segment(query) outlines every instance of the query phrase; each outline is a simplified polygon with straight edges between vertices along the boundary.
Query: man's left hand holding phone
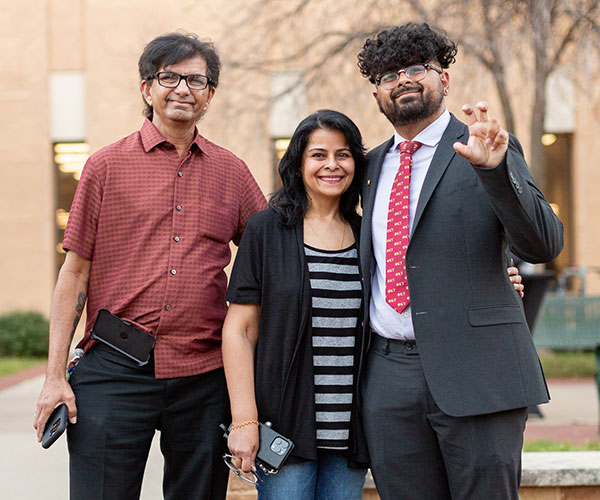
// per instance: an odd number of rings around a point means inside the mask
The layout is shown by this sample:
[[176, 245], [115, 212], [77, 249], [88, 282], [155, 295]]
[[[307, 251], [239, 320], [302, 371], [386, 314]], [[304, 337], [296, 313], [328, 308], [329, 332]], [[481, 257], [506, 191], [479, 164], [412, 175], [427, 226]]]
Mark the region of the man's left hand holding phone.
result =
[[[66, 376], [66, 366], [72, 338], [86, 303], [91, 262], [72, 251], [68, 251], [63, 265], [60, 271], [54, 294], [50, 323], [49, 354], [45, 380], [39, 397], [34, 415], [33, 426], [36, 430], [38, 442], [42, 442], [44, 430], [52, 412], [62, 404], [66, 405], [68, 420], [71, 424], [75, 424], [77, 420], [77, 410], [75, 396]], [[52, 436], [57, 437], [58, 426]]]

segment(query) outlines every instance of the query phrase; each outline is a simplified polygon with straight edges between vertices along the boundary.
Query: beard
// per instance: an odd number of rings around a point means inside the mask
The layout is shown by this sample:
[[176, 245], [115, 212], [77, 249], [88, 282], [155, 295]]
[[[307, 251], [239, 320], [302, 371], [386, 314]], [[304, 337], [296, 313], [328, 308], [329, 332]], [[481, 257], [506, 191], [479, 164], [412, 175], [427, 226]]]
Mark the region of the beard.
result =
[[[424, 88], [420, 86], [415, 85], [413, 86], [396, 89], [384, 100], [379, 93], [376, 99], [380, 110], [391, 123], [394, 127], [401, 126], [421, 121], [430, 118], [439, 112], [443, 101], [443, 89], [430, 91], [427, 95], [424, 92]], [[410, 98], [407, 102], [401, 103], [395, 98], [409, 91], [418, 92], [417, 94], [411, 94]]]

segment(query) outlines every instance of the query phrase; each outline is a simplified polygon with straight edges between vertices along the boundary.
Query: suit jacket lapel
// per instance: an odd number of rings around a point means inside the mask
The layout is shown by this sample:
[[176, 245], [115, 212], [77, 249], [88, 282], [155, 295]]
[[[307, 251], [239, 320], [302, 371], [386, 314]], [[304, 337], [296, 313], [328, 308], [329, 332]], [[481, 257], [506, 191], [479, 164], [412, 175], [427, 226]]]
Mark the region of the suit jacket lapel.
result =
[[372, 253], [371, 222], [376, 192], [379, 178], [386, 153], [393, 144], [394, 136], [392, 138], [380, 145], [369, 153], [369, 162], [363, 187], [362, 200], [363, 213], [362, 219], [360, 249], [361, 251], [361, 264], [363, 273], [371, 272]]
[[456, 153], [453, 148], [453, 143], [464, 137], [464, 142], [468, 138], [466, 126], [452, 115], [449, 123], [439, 143], [425, 178], [418, 202], [414, 221], [411, 236], [415, 231], [426, 206], [441, 178]]

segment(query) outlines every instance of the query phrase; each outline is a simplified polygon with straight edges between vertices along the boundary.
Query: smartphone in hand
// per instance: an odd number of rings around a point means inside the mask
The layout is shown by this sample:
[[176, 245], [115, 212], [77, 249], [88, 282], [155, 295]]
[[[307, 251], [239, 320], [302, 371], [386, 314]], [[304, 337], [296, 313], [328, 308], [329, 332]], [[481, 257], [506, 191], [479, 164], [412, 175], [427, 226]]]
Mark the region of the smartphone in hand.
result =
[[41, 443], [43, 448], [47, 449], [60, 437], [67, 427], [68, 421], [68, 412], [65, 404], [61, 404], [53, 410], [45, 426]]

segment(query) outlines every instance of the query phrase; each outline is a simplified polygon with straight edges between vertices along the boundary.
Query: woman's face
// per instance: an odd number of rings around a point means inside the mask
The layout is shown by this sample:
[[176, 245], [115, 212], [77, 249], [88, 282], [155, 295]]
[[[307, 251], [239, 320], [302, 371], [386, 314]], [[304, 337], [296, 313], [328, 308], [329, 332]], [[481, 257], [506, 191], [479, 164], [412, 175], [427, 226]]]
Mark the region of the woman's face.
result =
[[325, 129], [315, 129], [309, 136], [308, 142], [303, 154], [301, 172], [304, 185], [309, 199], [313, 201], [330, 201], [335, 198], [339, 202], [340, 197], [348, 188], [353, 180], [355, 164], [345, 136], [341, 131]]

